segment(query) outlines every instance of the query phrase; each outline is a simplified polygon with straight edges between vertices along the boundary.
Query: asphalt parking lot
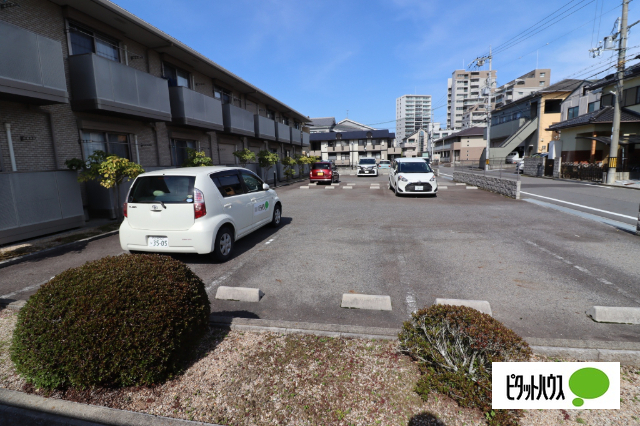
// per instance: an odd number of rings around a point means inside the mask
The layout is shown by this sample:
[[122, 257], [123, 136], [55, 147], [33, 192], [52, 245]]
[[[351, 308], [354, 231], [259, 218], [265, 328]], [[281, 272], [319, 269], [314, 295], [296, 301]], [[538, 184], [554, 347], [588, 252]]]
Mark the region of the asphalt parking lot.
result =
[[[331, 188], [300, 183], [276, 189], [283, 202], [283, 223], [279, 229], [264, 228], [236, 242], [234, 258], [224, 264], [213, 264], [206, 256], [186, 255], [175, 256], [188, 264], [206, 283], [213, 313], [256, 318], [398, 328], [414, 309], [432, 304], [435, 298], [489, 300], [494, 317], [524, 336], [550, 338], [640, 341], [640, 325], [596, 324], [584, 312], [592, 306], [640, 306], [640, 241], [638, 237], [609, 226], [451, 182], [440, 178], [438, 197], [396, 197], [387, 187], [387, 176], [358, 177], [342, 172], [340, 184]], [[63, 270], [106, 255], [121, 254], [117, 235], [26, 262], [0, 269], [0, 298], [25, 299], [43, 282]], [[391, 296], [392, 311], [344, 309], [340, 306], [343, 293], [356, 293]], [[219, 286], [259, 288], [265, 295], [256, 303], [215, 300], [215, 294]]]

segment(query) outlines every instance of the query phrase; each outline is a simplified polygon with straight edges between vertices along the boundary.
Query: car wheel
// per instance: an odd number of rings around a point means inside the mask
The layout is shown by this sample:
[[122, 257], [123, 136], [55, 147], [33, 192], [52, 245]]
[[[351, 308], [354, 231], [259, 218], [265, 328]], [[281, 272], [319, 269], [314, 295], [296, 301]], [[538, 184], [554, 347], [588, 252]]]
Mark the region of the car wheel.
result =
[[397, 198], [398, 196], [399, 198], [400, 194], [397, 189], [397, 186], [395, 186], [393, 190], [394, 190], [394, 193]]
[[271, 223], [271, 226], [275, 228], [279, 227], [281, 222], [282, 211], [281, 206], [280, 204], [276, 204], [273, 215]]
[[214, 244], [214, 250], [211, 254], [214, 260], [218, 261], [223, 262], [229, 259], [232, 252], [234, 241], [233, 233], [233, 229], [229, 226], [223, 226], [218, 232], [215, 239]]

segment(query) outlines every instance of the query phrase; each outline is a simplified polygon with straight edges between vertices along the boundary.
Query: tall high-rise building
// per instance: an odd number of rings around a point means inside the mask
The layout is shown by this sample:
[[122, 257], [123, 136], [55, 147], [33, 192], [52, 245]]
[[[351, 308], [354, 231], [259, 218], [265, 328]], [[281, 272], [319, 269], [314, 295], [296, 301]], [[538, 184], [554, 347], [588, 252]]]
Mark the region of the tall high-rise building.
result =
[[404, 95], [396, 99], [396, 141], [401, 142], [406, 137], [414, 133], [422, 128], [426, 129], [430, 122], [431, 112], [431, 95]]
[[[455, 70], [452, 74], [452, 78], [448, 79], [447, 121], [447, 127], [453, 129], [463, 129], [463, 116], [465, 112], [475, 105], [486, 103], [486, 96], [482, 91], [489, 87], [489, 71], [481, 71]], [[496, 70], [492, 70], [492, 85], [491, 90], [493, 91], [496, 85]]]

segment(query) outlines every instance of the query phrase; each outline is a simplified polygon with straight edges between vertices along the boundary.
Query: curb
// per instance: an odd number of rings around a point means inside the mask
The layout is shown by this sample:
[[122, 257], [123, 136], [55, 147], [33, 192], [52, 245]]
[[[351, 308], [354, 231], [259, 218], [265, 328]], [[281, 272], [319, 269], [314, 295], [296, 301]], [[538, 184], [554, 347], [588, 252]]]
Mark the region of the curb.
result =
[[[26, 424], [65, 424], [59, 421], [55, 422], [56, 417], [61, 416], [71, 419], [111, 426], [128, 426], [132, 425], [141, 426], [221, 426], [213, 424], [191, 421], [116, 409], [100, 406], [72, 402], [60, 399], [48, 398], [0, 388], [0, 412], [3, 418], [8, 420], [13, 417], [22, 420], [28, 418], [32, 421]], [[2, 406], [18, 408], [7, 410]]]
[[522, 175], [525, 176], [535, 178], [549, 179], [550, 180], [561, 181], [581, 183], [589, 182], [592, 184], [600, 186], [605, 186], [615, 188], [629, 189], [636, 190], [640, 190], [639, 188], [617, 185], [596, 182], [573, 179], [558, 178], [547, 176], [536, 176]]
[[[235, 330], [289, 334], [308, 334], [331, 337], [397, 340], [400, 329], [341, 325], [258, 319], [227, 317], [210, 315], [210, 324], [215, 327]], [[561, 357], [577, 359], [583, 361], [600, 361], [619, 362], [624, 365], [631, 365], [640, 366], [640, 343], [632, 342], [556, 339], [524, 337], [525, 341], [530, 345], [534, 353], [551, 357]]]
[[0, 269], [9, 266], [28, 260], [31, 258], [36, 257], [48, 252], [72, 246], [72, 245], [87, 242], [89, 242], [117, 234], [120, 230], [114, 230], [106, 233], [67, 243], [61, 245], [38, 251], [21, 256], [10, 259], [0, 262]]

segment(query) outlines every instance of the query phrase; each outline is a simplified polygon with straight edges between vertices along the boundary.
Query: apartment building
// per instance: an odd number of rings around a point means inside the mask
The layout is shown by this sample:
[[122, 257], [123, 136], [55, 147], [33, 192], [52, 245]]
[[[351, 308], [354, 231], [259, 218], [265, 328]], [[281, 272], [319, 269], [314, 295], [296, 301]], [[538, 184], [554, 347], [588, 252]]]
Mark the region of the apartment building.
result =
[[[463, 116], [466, 111], [475, 105], [486, 103], [486, 97], [482, 90], [489, 89], [489, 71], [477, 71], [455, 70], [448, 81], [447, 104], [447, 127], [453, 129], [458, 130], [463, 128]], [[495, 88], [497, 71], [491, 70], [492, 89]]]
[[427, 128], [431, 120], [431, 110], [432, 108], [430, 95], [404, 95], [396, 99], [396, 138], [397, 143], [401, 143], [403, 139], [423, 128]]
[[310, 136], [311, 150], [309, 154], [325, 160], [333, 161], [337, 166], [351, 166], [356, 165], [361, 157], [365, 157], [379, 159], [391, 159], [401, 156], [401, 148], [393, 147], [393, 142], [395, 134], [386, 129], [380, 130], [336, 132], [312, 133]]
[[456, 132], [450, 129], [442, 129], [439, 122], [433, 122], [425, 129], [420, 129], [416, 132], [404, 138], [399, 146], [402, 150], [402, 156], [407, 157], [430, 157], [432, 141], [448, 136]]
[[123, 157], [140, 164], [147, 170], [180, 166], [186, 157], [187, 147], [202, 150], [217, 164], [236, 164], [232, 151], [244, 148], [277, 152], [281, 157], [295, 155], [309, 145], [309, 133], [301, 131], [307, 117], [163, 32], [107, 0], [19, 0], [19, 7], [0, 7], [0, 121], [3, 127], [0, 134], [0, 244], [79, 226], [88, 214], [113, 214], [118, 208], [110, 192], [94, 184], [78, 185], [75, 173], [65, 168], [65, 161], [74, 158], [85, 159], [98, 150]]
[[496, 88], [492, 98], [492, 103], [495, 108], [499, 108], [549, 86], [551, 73], [551, 69], [535, 69], [507, 83]]
[[434, 158], [438, 158], [443, 163], [464, 161], [473, 162], [479, 162], [486, 146], [485, 129], [482, 127], [471, 127], [454, 133], [434, 141]]

